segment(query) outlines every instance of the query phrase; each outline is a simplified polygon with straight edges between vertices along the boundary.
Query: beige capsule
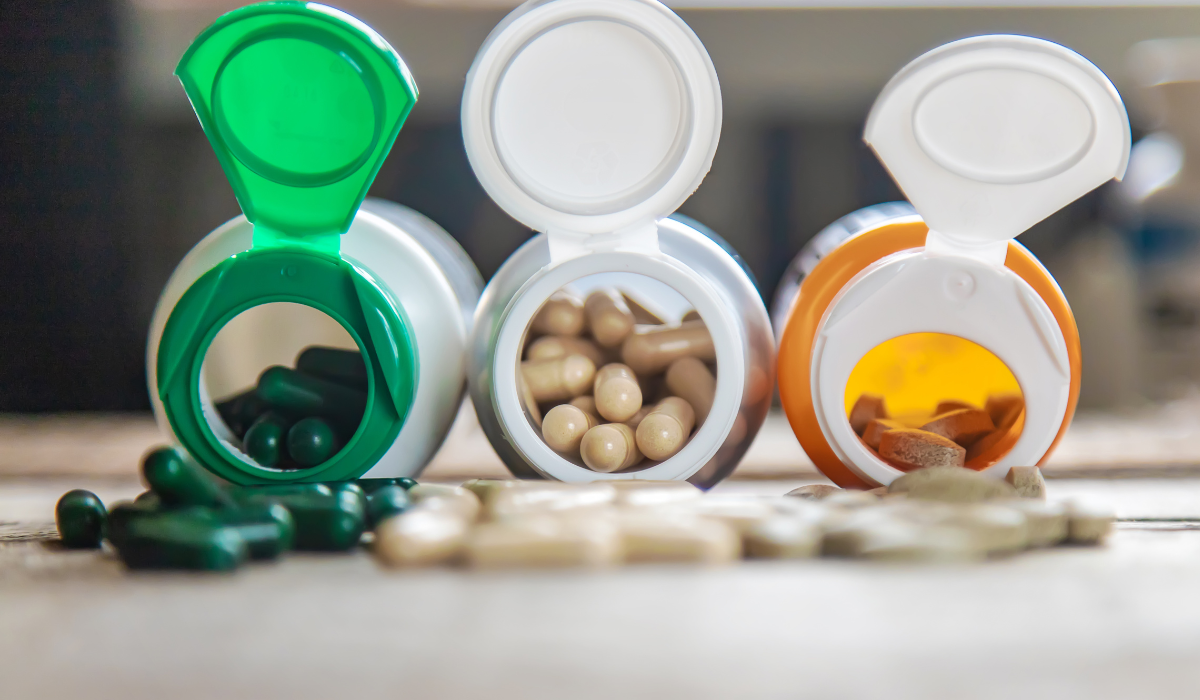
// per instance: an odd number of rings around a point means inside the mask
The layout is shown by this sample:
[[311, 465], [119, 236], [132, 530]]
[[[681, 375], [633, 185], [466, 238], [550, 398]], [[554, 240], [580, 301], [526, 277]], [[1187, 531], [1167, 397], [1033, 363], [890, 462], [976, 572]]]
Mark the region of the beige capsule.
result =
[[633, 331], [636, 321], [632, 312], [619, 292], [613, 289], [597, 289], [589, 294], [585, 302], [585, 313], [591, 335], [601, 347], [610, 348], [617, 346]]
[[452, 510], [421, 507], [414, 507], [408, 511], [386, 519], [376, 527], [372, 551], [381, 562], [389, 566], [425, 566], [449, 563], [458, 560], [464, 548], [470, 526], [470, 522]]
[[621, 423], [612, 423], [594, 426], [585, 434], [580, 446], [581, 457], [587, 467], [595, 471], [605, 473], [617, 472], [635, 465], [642, 460], [642, 456], [637, 447], [634, 430]]
[[586, 484], [570, 484], [555, 482], [530, 482], [521, 488], [494, 491], [484, 505], [484, 518], [490, 520], [496, 520], [538, 514], [557, 514], [606, 508], [616, 501], [616, 492], [614, 488], [602, 482]]
[[661, 513], [718, 520], [728, 525], [740, 534], [746, 532], [752, 527], [774, 516], [777, 512], [766, 499], [734, 495], [727, 496], [710, 494], [701, 499], [665, 506], [661, 509]]
[[621, 561], [623, 554], [621, 533], [610, 518], [562, 518], [542, 515], [519, 518], [484, 524], [472, 531], [465, 547], [466, 559], [471, 566], [479, 568], [527, 567], [569, 567], [600, 568], [615, 565]]
[[444, 510], [452, 513], [469, 523], [473, 522], [478, 518], [481, 508], [480, 499], [471, 491], [460, 486], [425, 483], [419, 483], [408, 490], [408, 495], [414, 507], [427, 510]]
[[643, 397], [637, 378], [628, 366], [618, 363], [611, 363], [600, 368], [595, 374], [593, 385], [593, 395], [597, 412], [605, 420], [616, 423], [625, 421], [633, 417], [642, 406]]
[[463, 488], [473, 493], [481, 503], [486, 503], [491, 494], [499, 490], [523, 487], [527, 482], [515, 479], [473, 479], [467, 481], [462, 484]]
[[672, 362], [666, 370], [666, 384], [671, 393], [687, 401], [694, 408], [697, 425], [702, 425], [711, 411], [716, 390], [716, 379], [706, 364], [699, 359], [691, 357], [685, 357]]
[[554, 451], [564, 455], [575, 456], [579, 455], [579, 447], [585, 433], [598, 422], [595, 417], [575, 406], [568, 404], [561, 404], [550, 409], [542, 419], [542, 436], [547, 445]]
[[622, 346], [621, 354], [623, 361], [639, 375], [648, 375], [662, 372], [673, 362], [683, 357], [693, 357], [710, 363], [716, 360], [714, 344], [707, 328], [703, 322], [693, 321], [673, 327], [638, 328], [626, 338]]
[[656, 405], [653, 410], [638, 424], [635, 435], [638, 447], [646, 458], [657, 461], [665, 460], [673, 456], [681, 450], [687, 441], [695, 422], [695, 412], [687, 401], [678, 397], [668, 397]]
[[741, 539], [735, 530], [723, 522], [700, 517], [656, 514], [642, 510], [629, 510], [620, 513], [616, 520], [621, 536], [626, 562], [686, 562], [712, 564], [722, 564], [736, 561], [741, 555]]
[[640, 507], [649, 507], [696, 501], [702, 499], [703, 493], [697, 486], [685, 481], [673, 481], [626, 479], [598, 482], [610, 485], [617, 492], [616, 502], [617, 506]]
[[572, 355], [582, 355], [588, 358], [598, 367], [604, 365], [607, 361], [606, 354], [590, 340], [584, 338], [564, 336], [543, 336], [533, 341], [527, 348], [525, 360], [545, 360], [556, 359]]
[[797, 559], [814, 557], [820, 553], [822, 534], [821, 529], [812, 522], [805, 519], [783, 515], [776, 515], [753, 525], [743, 534], [743, 547], [746, 556], [751, 558], [774, 559]]
[[582, 301], [575, 295], [563, 289], [551, 295], [535, 315], [531, 323], [531, 329], [536, 333], [546, 335], [571, 336], [579, 336], [585, 328], [585, 318]]
[[594, 417], [600, 417], [596, 410], [595, 401], [594, 397], [590, 395], [582, 395], [570, 400], [569, 405], [573, 406], [590, 414]]
[[585, 393], [591, 387], [596, 372], [594, 363], [583, 355], [570, 355], [559, 359], [526, 361], [521, 363], [521, 372], [533, 398], [538, 402], [565, 401]]
[[623, 422], [636, 431], [647, 415], [654, 410], [654, 406], [643, 406], [633, 417]]
[[637, 324], [644, 325], [661, 325], [665, 322], [660, 315], [650, 310], [646, 305], [632, 297], [629, 294], [622, 292], [622, 296], [633, 316]]

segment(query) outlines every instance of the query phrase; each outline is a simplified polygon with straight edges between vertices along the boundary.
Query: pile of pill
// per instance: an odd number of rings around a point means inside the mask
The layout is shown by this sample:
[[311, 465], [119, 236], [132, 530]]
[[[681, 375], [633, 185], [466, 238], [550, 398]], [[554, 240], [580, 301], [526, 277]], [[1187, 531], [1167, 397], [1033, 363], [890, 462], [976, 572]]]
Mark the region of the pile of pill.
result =
[[335, 455], [357, 430], [366, 406], [368, 382], [365, 364], [359, 351], [316, 346], [309, 346], [298, 355], [294, 368], [273, 365], [262, 372], [256, 386], [216, 405], [218, 413], [240, 444], [240, 449], [260, 466], [288, 470], [317, 466]]
[[555, 293], [536, 314], [529, 329], [518, 379], [525, 408], [548, 446], [556, 452], [597, 472], [608, 473], [640, 469], [678, 454], [711, 411], [716, 384], [715, 355], [713, 341], [701, 317], [692, 310], [676, 325], [668, 325], [625, 293], [609, 287], [592, 291], [584, 300], [565, 290]]
[[218, 483], [207, 472], [169, 447], [151, 451], [142, 462], [142, 477], [149, 489], [132, 501], [120, 502], [107, 509], [96, 495], [80, 489], [66, 493], [56, 505], [56, 522], [63, 545], [70, 548], [99, 548], [106, 539], [129, 568], [137, 569], [234, 570], [247, 560], [270, 560], [289, 550], [322, 551], [346, 551], [357, 547], [364, 532], [409, 507], [408, 488], [416, 484], [412, 479], [378, 479], [348, 482], [250, 486], [236, 486]]
[[373, 551], [384, 565], [399, 567], [463, 564], [479, 568], [572, 566], [597, 568], [644, 562], [727, 563], [743, 558], [796, 559], [823, 556], [899, 561], [972, 561], [1061, 544], [1097, 545], [1113, 530], [1112, 515], [1077, 505], [1045, 502], [1044, 483], [1037, 467], [1014, 468], [1005, 483], [962, 468], [919, 469], [896, 480], [891, 486], [872, 492], [839, 489], [828, 485], [806, 486], [776, 498], [706, 494], [688, 483], [632, 480], [572, 484], [551, 482], [474, 480], [460, 486], [421, 484], [410, 489], [411, 507], [377, 525]]
[[1015, 394], [989, 395], [983, 408], [958, 400], [940, 402], [931, 414], [889, 417], [884, 398], [873, 394], [863, 394], [855, 402], [849, 413], [849, 424], [865, 445], [882, 459], [902, 471], [933, 467], [961, 467], [980, 458], [985, 461], [1001, 456], [997, 449], [1024, 412], [1024, 398]]

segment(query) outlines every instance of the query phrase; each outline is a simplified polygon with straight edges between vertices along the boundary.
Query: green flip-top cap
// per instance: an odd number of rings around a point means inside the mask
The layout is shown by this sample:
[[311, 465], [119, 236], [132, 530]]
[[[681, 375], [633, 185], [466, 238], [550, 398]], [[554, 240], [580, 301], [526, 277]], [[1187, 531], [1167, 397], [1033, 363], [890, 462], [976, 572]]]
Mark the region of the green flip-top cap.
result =
[[[417, 87], [399, 55], [382, 37], [358, 20], [338, 10], [313, 3], [286, 1], [254, 4], [223, 15], [194, 41], [175, 69], [253, 230], [253, 247], [226, 260], [202, 276], [179, 300], [164, 329], [157, 359], [158, 391], [167, 416], [182, 445], [209, 469], [237, 483], [352, 479], [369, 469], [394, 442], [412, 401], [418, 368], [415, 346], [400, 303], [364, 268], [340, 256], [340, 236], [348, 230], [369, 187], [416, 100]], [[322, 464], [305, 470], [283, 471], [256, 464], [212, 432], [199, 386], [203, 357], [218, 330], [243, 310], [268, 302], [294, 302], [316, 308], [338, 321], [357, 342], [368, 369], [368, 403], [358, 430], [342, 451]]]

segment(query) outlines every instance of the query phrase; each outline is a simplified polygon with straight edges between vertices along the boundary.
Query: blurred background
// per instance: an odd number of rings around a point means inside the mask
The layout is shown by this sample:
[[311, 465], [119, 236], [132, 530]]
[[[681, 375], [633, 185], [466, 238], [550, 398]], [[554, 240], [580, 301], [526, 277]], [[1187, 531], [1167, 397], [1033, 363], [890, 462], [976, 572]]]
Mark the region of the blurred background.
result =
[[[818, 230], [857, 208], [901, 197], [860, 137], [865, 113], [885, 81], [909, 60], [944, 42], [981, 33], [1010, 32], [1047, 38], [1077, 50], [1108, 73], [1127, 102], [1138, 144], [1126, 182], [1097, 190], [1020, 237], [1061, 282], [1077, 314], [1085, 347], [1083, 407], [1117, 409], [1189, 395], [1200, 374], [1200, 174], [1191, 175], [1185, 155], [1200, 133], [1185, 117], [1200, 107], [1200, 44], [1150, 39], [1200, 37], [1200, 9], [1165, 2], [1036, 3], [863, 0], [687, 0], [671, 4], [707, 45], [723, 84], [726, 120], [712, 173], [681, 211], [713, 227], [740, 251], [755, 273], [768, 302], [787, 263]], [[176, 263], [207, 233], [240, 210], [172, 70], [191, 40], [219, 15], [244, 3], [233, 0], [5, 0], [0, 15], [0, 218], [0, 411], [137, 410], [148, 408], [143, 370], [145, 337], [156, 299]], [[460, 137], [458, 111], [464, 76], [487, 33], [515, 3], [498, 0], [344, 0], [333, 3], [370, 23], [404, 55], [421, 89], [420, 100], [377, 179], [371, 194], [405, 204], [433, 218], [460, 241], [487, 277], [532, 233], [507, 217], [482, 191], [469, 168]]]

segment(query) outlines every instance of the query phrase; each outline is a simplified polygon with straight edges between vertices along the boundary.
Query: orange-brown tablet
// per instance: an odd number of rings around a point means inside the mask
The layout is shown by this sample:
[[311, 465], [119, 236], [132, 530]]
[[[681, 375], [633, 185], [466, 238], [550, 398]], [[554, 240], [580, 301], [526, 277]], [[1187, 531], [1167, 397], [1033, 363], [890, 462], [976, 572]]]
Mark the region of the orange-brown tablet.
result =
[[882, 436], [879, 449], [880, 456], [900, 469], [906, 471], [921, 468], [946, 467], [964, 467], [966, 451], [963, 447], [940, 435], [917, 429], [898, 429], [886, 431]]
[[584, 309], [591, 335], [601, 347], [609, 348], [617, 346], [632, 332], [636, 321], [632, 312], [619, 292], [612, 289], [599, 289], [590, 293], [586, 299]]
[[881, 438], [886, 431], [906, 428], [906, 425], [898, 421], [887, 419], [876, 419], [869, 422], [862, 435], [862, 440], [870, 447], [875, 450], [879, 449]]
[[861, 394], [853, 406], [849, 415], [849, 422], [855, 433], [862, 436], [867, 426], [872, 420], [889, 418], [883, 397], [871, 394]]
[[701, 321], [692, 321], [675, 327], [638, 328], [624, 340], [621, 351], [622, 360], [641, 376], [664, 371], [673, 361], [683, 357], [694, 357], [707, 362], [713, 362], [716, 358], [714, 345], [706, 325]]
[[544, 360], [561, 358], [573, 354], [584, 355], [590, 359], [598, 368], [607, 362], [606, 354], [592, 341], [584, 338], [565, 336], [544, 336], [535, 340], [528, 346], [525, 356], [525, 360]]
[[966, 401], [954, 400], [945, 400], [938, 403], [934, 413], [935, 416], [957, 410], [966, 409], [978, 409], [979, 407]]
[[537, 334], [568, 336], [579, 336], [584, 329], [585, 321], [583, 303], [577, 296], [565, 290], [561, 290], [552, 294], [535, 315], [531, 323], [531, 327]]
[[1018, 394], [999, 394], [988, 397], [985, 408], [997, 428], [1008, 428], [1014, 424], [1024, 408], [1023, 398]]
[[565, 401], [585, 393], [592, 385], [596, 371], [594, 363], [583, 355], [570, 355], [563, 358], [547, 360], [538, 360], [522, 362], [520, 367], [521, 373], [534, 399], [539, 402]]
[[940, 435], [949, 439], [964, 447], [968, 447], [994, 430], [995, 426], [987, 412], [976, 408], [961, 409], [938, 415], [924, 425], [920, 429]]

